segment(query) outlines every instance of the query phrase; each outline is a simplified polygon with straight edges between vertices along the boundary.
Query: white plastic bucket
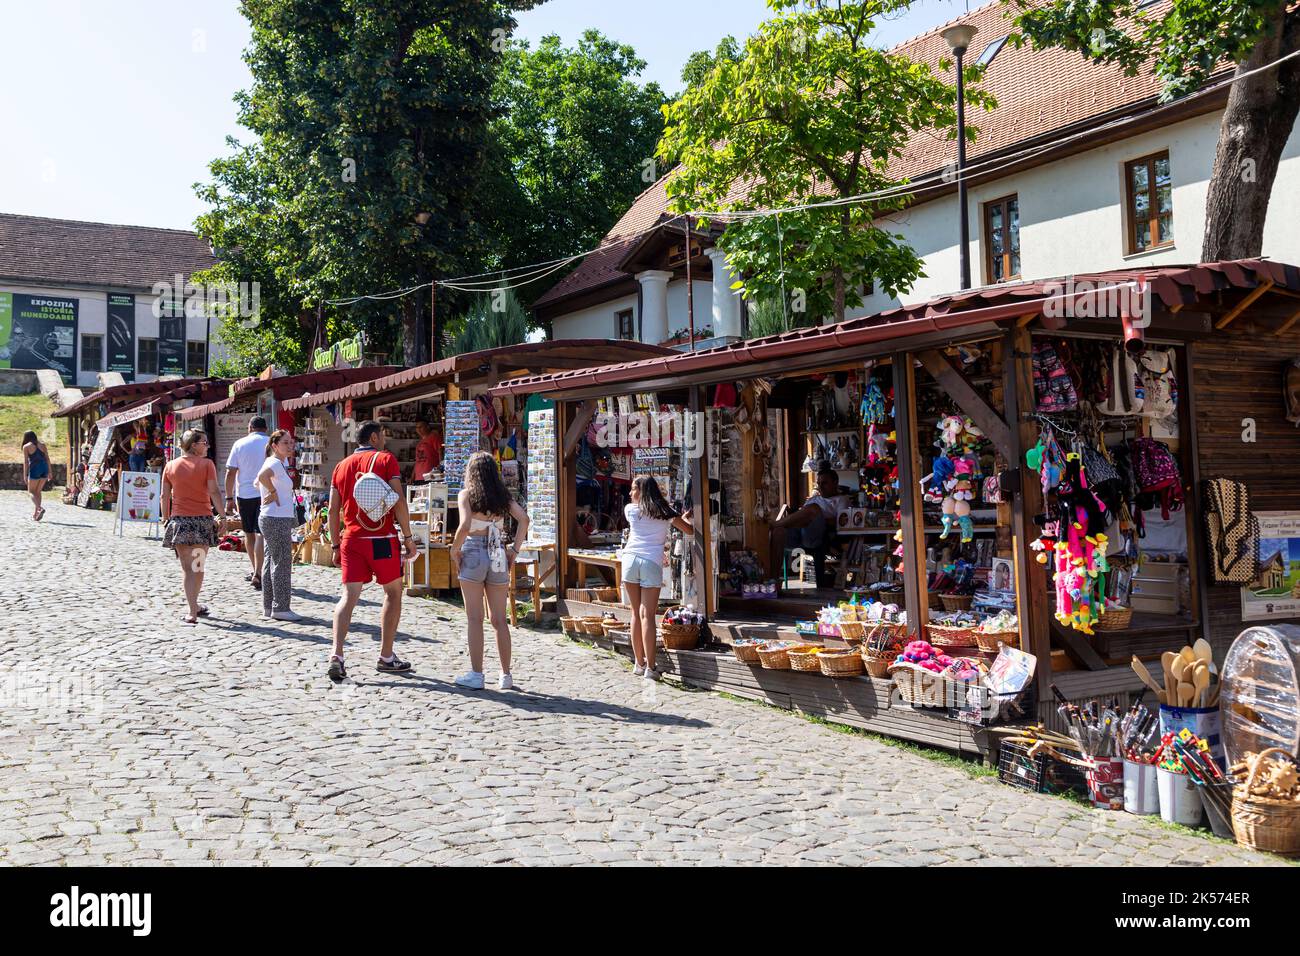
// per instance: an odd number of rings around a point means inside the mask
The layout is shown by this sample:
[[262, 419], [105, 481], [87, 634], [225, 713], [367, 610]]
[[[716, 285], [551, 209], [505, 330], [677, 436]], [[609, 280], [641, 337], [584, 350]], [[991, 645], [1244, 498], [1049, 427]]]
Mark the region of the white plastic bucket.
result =
[[1226, 766], [1221, 737], [1222, 720], [1219, 708], [1182, 708], [1160, 705], [1159, 712], [1160, 732], [1162, 736], [1171, 732], [1176, 734], [1185, 727], [1210, 745], [1210, 753], [1222, 771]]
[[1160, 812], [1161, 817], [1165, 822], [1196, 826], [1202, 822], [1203, 808], [1200, 795], [1195, 784], [1188, 775], [1166, 770], [1158, 767], [1157, 772]]
[[1158, 786], [1157, 765], [1124, 760], [1124, 809], [1130, 813], [1144, 815], [1155, 815], [1160, 813], [1160, 802]]

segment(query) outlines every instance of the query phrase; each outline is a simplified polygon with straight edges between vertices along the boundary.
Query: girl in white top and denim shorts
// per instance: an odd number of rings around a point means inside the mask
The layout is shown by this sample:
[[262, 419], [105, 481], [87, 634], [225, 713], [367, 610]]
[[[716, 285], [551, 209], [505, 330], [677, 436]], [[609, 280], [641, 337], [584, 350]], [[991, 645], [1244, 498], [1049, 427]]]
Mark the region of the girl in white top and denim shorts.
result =
[[633, 612], [630, 637], [635, 659], [634, 675], [659, 680], [659, 673], [655, 667], [657, 637], [656, 628], [659, 594], [663, 584], [665, 548], [670, 527], [675, 527], [687, 534], [693, 531], [691, 524], [670, 507], [654, 479], [647, 476], [640, 476], [633, 480], [630, 494], [631, 502], [625, 506], [624, 515], [629, 525], [629, 536], [621, 551], [623, 586]]

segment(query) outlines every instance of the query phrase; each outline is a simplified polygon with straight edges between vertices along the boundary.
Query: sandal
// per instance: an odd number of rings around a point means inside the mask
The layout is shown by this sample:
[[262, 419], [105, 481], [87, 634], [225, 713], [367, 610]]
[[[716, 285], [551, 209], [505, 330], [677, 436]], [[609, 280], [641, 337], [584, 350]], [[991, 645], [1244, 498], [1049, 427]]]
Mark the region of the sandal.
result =
[[206, 606], [200, 605], [198, 610], [197, 617], [204, 618], [209, 616], [209, 608]]
[[41, 507], [34, 516], [34, 520], [39, 522], [44, 516], [47, 510], [43, 507]]
[[262, 581], [260, 577], [252, 578], [250, 582], [253, 589], [260, 592], [262, 589]]
[[186, 626], [196, 626], [198, 622], [197, 618], [183, 614], [180, 619], [182, 624]]

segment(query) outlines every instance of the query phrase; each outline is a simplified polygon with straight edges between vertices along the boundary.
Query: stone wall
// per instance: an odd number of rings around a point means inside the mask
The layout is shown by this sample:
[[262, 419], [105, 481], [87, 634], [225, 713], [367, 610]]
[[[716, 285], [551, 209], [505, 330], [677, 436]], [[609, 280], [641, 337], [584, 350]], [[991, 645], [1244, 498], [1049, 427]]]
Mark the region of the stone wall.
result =
[[[23, 463], [21, 462], [0, 463], [0, 488], [7, 489], [24, 489], [23, 480]], [[53, 463], [54, 486], [62, 487], [66, 485], [66, 477], [67, 467], [65, 463]]]
[[23, 395], [36, 393], [39, 389], [39, 379], [36, 371], [19, 369], [0, 369], [0, 395]]

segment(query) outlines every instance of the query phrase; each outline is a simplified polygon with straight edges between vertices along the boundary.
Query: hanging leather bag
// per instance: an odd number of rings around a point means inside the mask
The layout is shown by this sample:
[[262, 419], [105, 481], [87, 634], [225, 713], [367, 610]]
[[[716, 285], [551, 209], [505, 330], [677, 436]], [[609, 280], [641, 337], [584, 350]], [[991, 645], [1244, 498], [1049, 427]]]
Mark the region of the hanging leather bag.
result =
[[1215, 583], [1252, 584], [1259, 576], [1259, 527], [1257, 519], [1250, 509], [1248, 491], [1244, 484], [1223, 477], [1205, 481], [1204, 494], [1207, 534], [1211, 570]]

